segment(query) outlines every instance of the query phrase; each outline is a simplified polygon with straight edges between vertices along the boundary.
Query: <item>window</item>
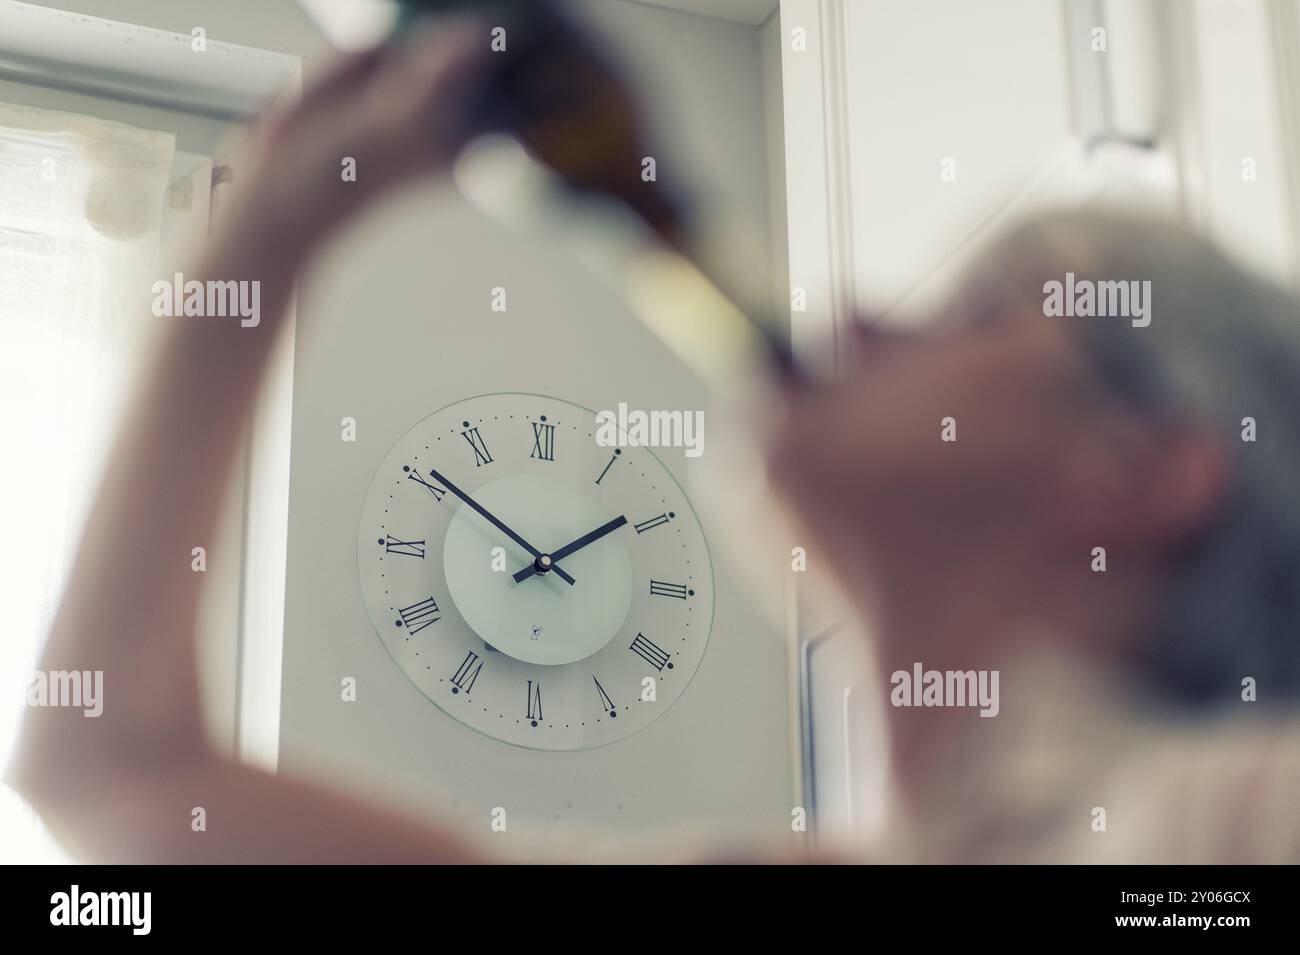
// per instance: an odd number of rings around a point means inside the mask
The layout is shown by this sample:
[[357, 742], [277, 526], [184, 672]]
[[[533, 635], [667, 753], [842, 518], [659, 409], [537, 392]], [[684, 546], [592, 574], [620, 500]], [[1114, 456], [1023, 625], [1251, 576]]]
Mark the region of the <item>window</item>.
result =
[[[0, 485], [0, 572], [11, 600], [0, 652], [0, 691], [24, 684], [57, 604], [123, 403], [159, 320], [150, 311], [153, 281], [187, 267], [208, 233], [210, 208], [223, 190], [212, 186], [215, 161], [240, 175], [239, 141], [270, 98], [300, 88], [299, 57], [210, 39], [204, 56], [194, 57], [189, 35], [32, 5], [0, 3], [0, 258], [0, 391], [5, 425]], [[227, 496], [222, 522], [208, 547], [208, 570], [198, 620], [205, 709], [213, 742], [225, 751], [273, 769], [277, 751], [293, 343], [291, 332], [272, 357], [267, 391], [256, 409], [243, 465]], [[60, 855], [21, 801], [0, 783], [0, 860], [52, 861]], [[0, 692], [0, 764], [7, 761], [22, 712]]]
[[[54, 613], [98, 477], [132, 366], [151, 335], [147, 296], [158, 267], [162, 214], [174, 153], [173, 136], [76, 115], [0, 104], [0, 405], [6, 409], [6, 467], [0, 470], [0, 489], [6, 533], [0, 541], [0, 575], [11, 592], [27, 597], [9, 603], [8, 639], [0, 643], [0, 668], [11, 692], [21, 692]], [[12, 805], [0, 811], [1, 840], [38, 859], [49, 851], [29, 817], [15, 816]], [[0, 752], [8, 757], [23, 710], [8, 706], [0, 719]]]

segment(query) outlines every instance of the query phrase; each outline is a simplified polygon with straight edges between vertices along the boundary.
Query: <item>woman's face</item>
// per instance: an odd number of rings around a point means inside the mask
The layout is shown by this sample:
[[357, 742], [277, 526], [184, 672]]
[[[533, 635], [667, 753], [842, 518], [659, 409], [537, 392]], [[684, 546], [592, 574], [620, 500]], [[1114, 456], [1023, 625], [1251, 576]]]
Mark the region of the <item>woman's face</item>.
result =
[[1103, 400], [1063, 322], [1031, 313], [965, 325], [932, 337], [906, 337], [864, 327], [858, 332], [848, 373], [831, 387], [791, 396], [771, 437], [769, 468], [775, 486], [851, 597], [873, 597], [887, 591], [908, 599], [943, 592], [950, 577], [978, 565], [986, 573], [1012, 578], [1056, 565], [1088, 568], [1088, 554], [1116, 520], [1140, 520], [1114, 501], [1127, 481], [1122, 417]]

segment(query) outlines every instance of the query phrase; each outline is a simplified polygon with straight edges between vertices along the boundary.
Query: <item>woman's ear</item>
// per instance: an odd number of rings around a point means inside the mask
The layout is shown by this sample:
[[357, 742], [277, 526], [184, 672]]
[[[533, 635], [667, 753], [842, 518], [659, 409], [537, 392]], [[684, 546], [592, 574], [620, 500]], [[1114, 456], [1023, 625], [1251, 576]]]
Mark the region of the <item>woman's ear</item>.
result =
[[1163, 449], [1154, 462], [1151, 478], [1146, 484], [1146, 505], [1153, 530], [1163, 548], [1177, 547], [1209, 522], [1225, 498], [1231, 469], [1227, 451], [1222, 442], [1206, 431], [1181, 431], [1162, 434]]
[[1070, 539], [1093, 545], [1127, 546], [1134, 549], [1160, 552], [1177, 546], [1210, 519], [1226, 490], [1229, 469], [1227, 455], [1221, 443], [1208, 433], [1128, 421], [1112, 421], [1075, 436], [1062, 458], [1059, 492], [1062, 519]]

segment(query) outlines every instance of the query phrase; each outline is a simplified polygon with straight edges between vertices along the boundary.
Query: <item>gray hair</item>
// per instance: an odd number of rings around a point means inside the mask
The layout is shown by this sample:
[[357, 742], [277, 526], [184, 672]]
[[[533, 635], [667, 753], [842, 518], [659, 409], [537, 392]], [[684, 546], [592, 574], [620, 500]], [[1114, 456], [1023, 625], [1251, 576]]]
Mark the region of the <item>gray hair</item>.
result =
[[[1216, 435], [1235, 456], [1232, 483], [1216, 516], [1181, 557], [1154, 632], [1132, 652], [1136, 672], [1167, 701], [1199, 707], [1240, 700], [1243, 678], [1254, 677], [1261, 702], [1300, 703], [1300, 300], [1232, 260], [1210, 243], [1175, 223], [1102, 210], [1073, 210], [1042, 215], [1017, 226], [986, 250], [968, 279], [966, 291], [987, 301], [1043, 307], [1045, 281], [1062, 281], [1067, 270], [1092, 281], [1149, 280], [1154, 305], [1150, 325], [1138, 328], [1123, 319], [1066, 319], [1103, 383], [1137, 413], [1183, 421]], [[1242, 440], [1247, 417], [1256, 422], [1255, 442]]]

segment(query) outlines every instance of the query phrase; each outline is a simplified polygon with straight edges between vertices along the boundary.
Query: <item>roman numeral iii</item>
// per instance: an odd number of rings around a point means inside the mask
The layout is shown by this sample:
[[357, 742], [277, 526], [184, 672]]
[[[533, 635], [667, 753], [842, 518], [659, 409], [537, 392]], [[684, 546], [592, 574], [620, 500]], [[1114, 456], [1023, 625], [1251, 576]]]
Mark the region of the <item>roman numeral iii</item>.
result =
[[380, 539], [379, 543], [385, 545], [387, 554], [417, 557], [421, 559], [425, 558], [425, 540], [405, 541], [388, 535], [386, 539]]
[[416, 634], [426, 627], [440, 619], [439, 610], [434, 598], [430, 596], [406, 608], [402, 608], [398, 611], [400, 618], [397, 625], [404, 625], [412, 635]]
[[467, 421], [465, 424], [466, 430], [460, 433], [464, 437], [473, 449], [475, 457], [475, 466], [478, 467], [494, 461], [477, 427], [469, 428]]
[[529, 457], [547, 461], [554, 461], [555, 437], [555, 426], [550, 424], [543, 424], [533, 421], [532, 426], [534, 437], [534, 445]]
[[670, 655], [639, 632], [629, 648], [652, 666], [658, 671], [662, 671], [666, 667], [672, 669], [673, 665], [669, 660]]
[[688, 595], [693, 595], [693, 591], [687, 589], [686, 585], [682, 584], [674, 584], [651, 580], [650, 585], [650, 595], [672, 597], [685, 600]]

